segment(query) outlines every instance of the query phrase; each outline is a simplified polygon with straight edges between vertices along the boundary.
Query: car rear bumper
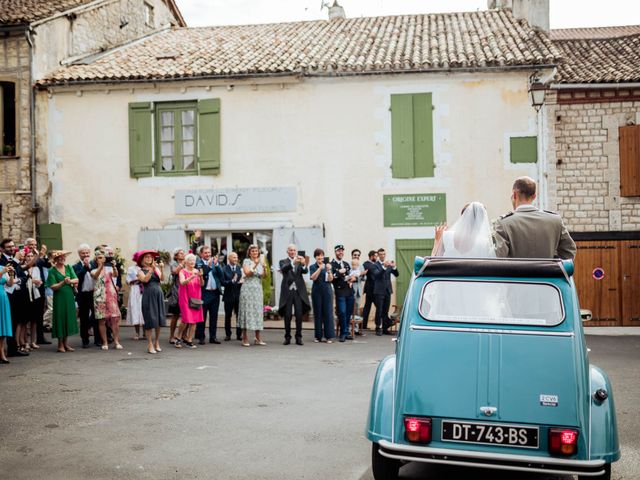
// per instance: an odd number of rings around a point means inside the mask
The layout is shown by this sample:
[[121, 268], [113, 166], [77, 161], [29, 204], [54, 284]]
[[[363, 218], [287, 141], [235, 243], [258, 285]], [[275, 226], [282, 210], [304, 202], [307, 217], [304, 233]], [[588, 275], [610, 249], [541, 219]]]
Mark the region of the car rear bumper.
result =
[[398, 444], [383, 440], [379, 442], [379, 453], [385, 457], [403, 461], [412, 461], [482, 468], [499, 469], [513, 471], [539, 472], [551, 474], [570, 474], [586, 476], [596, 476], [604, 473], [605, 460], [581, 460], [534, 456], [492, 453], [488, 453], [475, 451], [447, 449]]

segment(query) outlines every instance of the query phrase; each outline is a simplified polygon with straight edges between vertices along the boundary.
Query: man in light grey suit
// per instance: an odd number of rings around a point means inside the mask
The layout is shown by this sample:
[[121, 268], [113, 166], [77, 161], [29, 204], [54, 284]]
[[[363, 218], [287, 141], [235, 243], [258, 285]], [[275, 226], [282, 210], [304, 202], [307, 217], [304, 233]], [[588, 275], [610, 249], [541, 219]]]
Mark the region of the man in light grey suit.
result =
[[507, 213], [495, 221], [494, 241], [497, 257], [522, 258], [551, 258], [574, 259], [576, 252], [576, 246], [560, 216], [556, 213], [539, 209], [532, 204], [536, 197], [536, 182], [529, 177], [520, 177], [514, 181], [511, 199], [514, 211]]

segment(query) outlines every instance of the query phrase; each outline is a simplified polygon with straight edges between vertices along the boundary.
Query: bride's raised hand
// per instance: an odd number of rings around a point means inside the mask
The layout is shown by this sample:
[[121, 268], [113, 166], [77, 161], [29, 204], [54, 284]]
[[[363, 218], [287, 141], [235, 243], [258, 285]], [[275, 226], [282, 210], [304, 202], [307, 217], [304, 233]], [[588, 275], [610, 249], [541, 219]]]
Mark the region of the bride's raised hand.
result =
[[437, 242], [441, 241], [444, 232], [447, 228], [447, 223], [443, 223], [438, 225], [435, 227], [435, 241]]

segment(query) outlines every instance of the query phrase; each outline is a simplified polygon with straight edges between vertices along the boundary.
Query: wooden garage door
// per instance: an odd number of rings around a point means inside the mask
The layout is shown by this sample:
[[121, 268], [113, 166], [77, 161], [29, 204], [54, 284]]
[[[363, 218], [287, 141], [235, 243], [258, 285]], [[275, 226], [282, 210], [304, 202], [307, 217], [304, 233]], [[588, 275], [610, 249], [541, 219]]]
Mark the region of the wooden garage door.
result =
[[[622, 326], [619, 257], [620, 242], [610, 241], [581, 241], [577, 243], [578, 250], [575, 261], [575, 270], [574, 277], [578, 293], [581, 309], [591, 310], [593, 316], [591, 321], [586, 323], [587, 326]], [[595, 279], [593, 273], [596, 268], [601, 268], [604, 272], [604, 277], [600, 280]]]
[[640, 240], [621, 242], [620, 252], [621, 256], [622, 298], [622, 318], [624, 326], [640, 326]]

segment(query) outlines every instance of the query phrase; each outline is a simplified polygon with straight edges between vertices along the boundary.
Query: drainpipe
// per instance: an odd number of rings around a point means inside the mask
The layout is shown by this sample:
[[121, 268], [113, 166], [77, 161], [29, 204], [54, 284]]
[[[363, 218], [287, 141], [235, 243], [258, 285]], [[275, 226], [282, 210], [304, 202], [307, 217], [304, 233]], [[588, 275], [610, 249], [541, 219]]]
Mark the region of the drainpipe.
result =
[[538, 146], [539, 150], [538, 155], [539, 160], [538, 167], [538, 205], [540, 209], [548, 209], [548, 183], [547, 138], [547, 124], [546, 120], [547, 112], [547, 106], [545, 102], [537, 112], [538, 136], [539, 141]]
[[32, 236], [36, 238], [37, 222], [37, 214], [39, 210], [39, 206], [37, 202], [36, 189], [36, 118], [35, 108], [36, 104], [34, 81], [34, 46], [32, 34], [32, 28], [29, 26], [26, 31], [26, 39], [30, 48], [29, 90], [30, 92], [30, 112], [29, 119], [31, 140], [30, 143], [30, 179], [31, 201], [31, 211], [33, 215]]

